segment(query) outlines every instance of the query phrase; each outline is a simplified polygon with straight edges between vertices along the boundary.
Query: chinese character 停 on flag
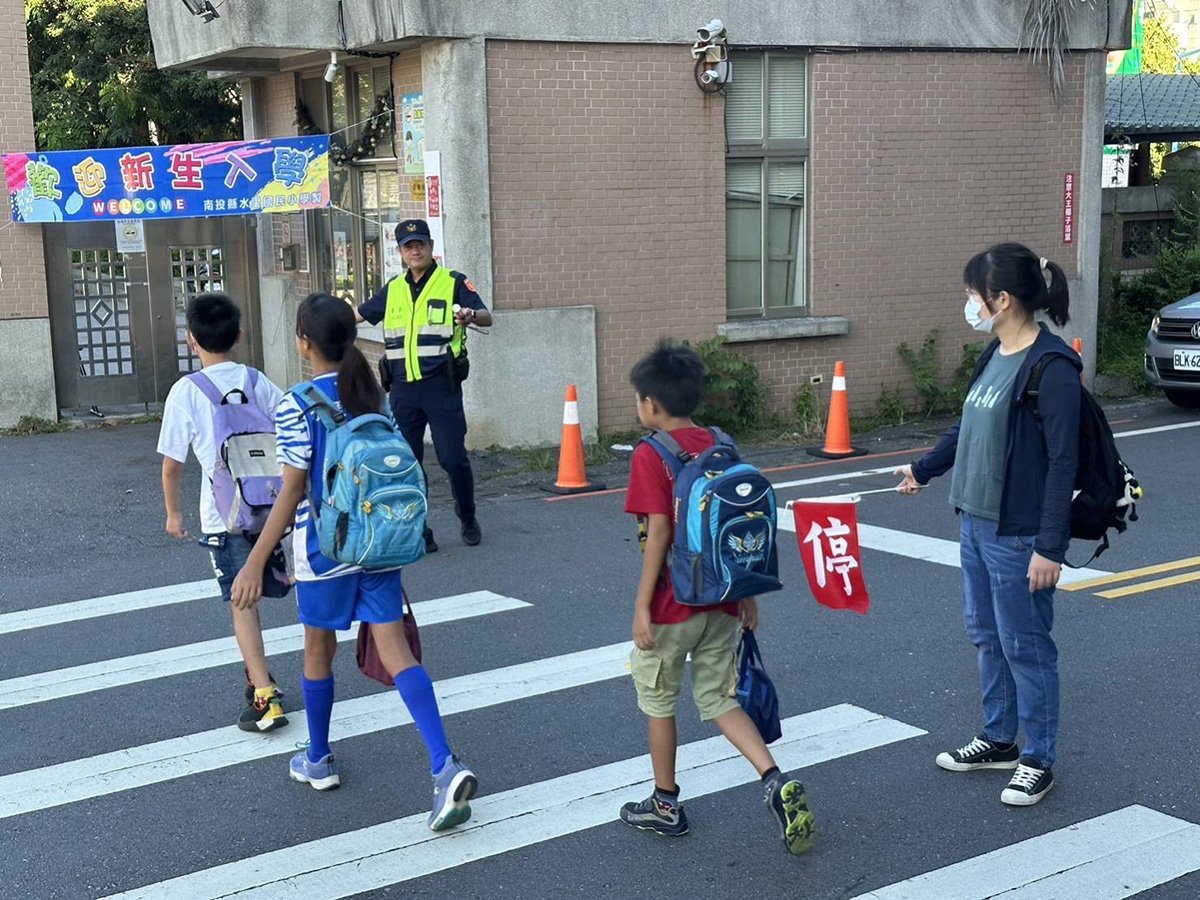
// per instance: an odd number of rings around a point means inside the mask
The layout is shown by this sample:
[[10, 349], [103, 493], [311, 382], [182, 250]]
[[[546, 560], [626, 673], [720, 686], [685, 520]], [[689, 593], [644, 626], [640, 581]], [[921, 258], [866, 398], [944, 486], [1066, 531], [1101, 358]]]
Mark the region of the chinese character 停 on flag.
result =
[[848, 609], [865, 614], [869, 606], [869, 598], [862, 570], [855, 502], [798, 501], [791, 503], [800, 552], [811, 591], [820, 604], [836, 609]]

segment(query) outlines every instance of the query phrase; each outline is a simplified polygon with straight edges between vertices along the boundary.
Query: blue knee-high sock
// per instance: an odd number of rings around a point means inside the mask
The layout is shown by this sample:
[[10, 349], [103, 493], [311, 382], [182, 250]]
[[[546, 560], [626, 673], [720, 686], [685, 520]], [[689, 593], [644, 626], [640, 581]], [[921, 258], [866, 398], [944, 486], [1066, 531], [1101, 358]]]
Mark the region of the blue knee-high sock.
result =
[[304, 697], [310, 742], [308, 757], [311, 762], [317, 762], [331, 752], [329, 744], [329, 731], [334, 695], [334, 679], [332, 675], [326, 679], [312, 680], [302, 677], [302, 692]]
[[451, 754], [448, 745], [431, 680], [424, 668], [418, 665], [402, 671], [393, 678], [398, 691], [409, 711], [429, 753], [431, 770], [435, 774], [440, 771]]

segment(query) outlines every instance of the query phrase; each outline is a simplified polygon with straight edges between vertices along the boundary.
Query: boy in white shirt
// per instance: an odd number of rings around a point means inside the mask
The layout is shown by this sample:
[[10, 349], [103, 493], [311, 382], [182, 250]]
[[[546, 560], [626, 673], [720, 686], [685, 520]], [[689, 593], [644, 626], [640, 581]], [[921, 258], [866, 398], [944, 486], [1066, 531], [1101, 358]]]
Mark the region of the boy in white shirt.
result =
[[[214, 426], [214, 403], [191, 375], [176, 382], [166, 399], [157, 451], [163, 456], [162, 478], [166, 515], [166, 532], [176, 539], [188, 539], [180, 506], [180, 483], [189, 448], [200, 463], [204, 473], [200, 495], [201, 544], [208, 548], [223, 599], [229, 603], [232, 582], [245, 563], [258, 535], [229, 531], [217, 509], [211, 480], [220, 450]], [[190, 300], [186, 313], [188, 345], [202, 362], [202, 374], [216, 388], [214, 393], [231, 400], [252, 403], [272, 419], [283, 392], [264, 375], [232, 360], [229, 354], [240, 337], [240, 311], [228, 294], [207, 292]], [[239, 609], [230, 604], [234, 632], [245, 666], [247, 681], [245, 696], [247, 704], [237, 723], [241, 730], [267, 732], [287, 724], [281, 700], [282, 696], [268, 669], [257, 608]], [[283, 596], [289, 587], [282, 553], [276, 551], [264, 575], [264, 595]]]

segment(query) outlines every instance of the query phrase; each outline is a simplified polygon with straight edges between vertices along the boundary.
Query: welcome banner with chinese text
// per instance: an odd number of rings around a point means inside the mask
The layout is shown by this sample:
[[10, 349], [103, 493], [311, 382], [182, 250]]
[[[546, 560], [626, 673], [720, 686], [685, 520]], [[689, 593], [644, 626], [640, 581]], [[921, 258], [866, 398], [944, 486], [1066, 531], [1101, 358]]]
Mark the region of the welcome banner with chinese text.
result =
[[849, 609], [865, 615], [869, 607], [869, 598], [862, 570], [862, 561], [855, 502], [840, 502], [796, 500], [791, 503], [800, 552], [811, 591], [820, 604], [836, 609]]
[[2, 156], [13, 221], [34, 223], [215, 216], [273, 212], [289, 212], [330, 206], [328, 135], [202, 144], [30, 153], [10, 153]]

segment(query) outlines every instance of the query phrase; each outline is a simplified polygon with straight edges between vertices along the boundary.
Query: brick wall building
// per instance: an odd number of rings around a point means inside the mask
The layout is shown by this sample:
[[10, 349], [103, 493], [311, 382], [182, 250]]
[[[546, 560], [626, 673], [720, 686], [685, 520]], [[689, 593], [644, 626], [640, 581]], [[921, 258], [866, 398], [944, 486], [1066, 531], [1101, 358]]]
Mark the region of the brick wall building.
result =
[[[0, 383], [5, 384], [5, 401], [0, 404], [0, 427], [12, 426], [22, 415], [55, 418], [55, 403], [48, 306], [41, 228], [37, 226], [12, 227], [11, 207], [6, 203], [0, 218]], [[0, 152], [23, 151], [35, 146], [30, 91], [28, 52], [23, 3], [18, 0], [0, 0], [0, 82]]]
[[[1076, 321], [1067, 330], [1092, 350], [1098, 272], [1105, 52], [1128, 43], [1129, 2], [1118, 0], [1076, 8], [1062, 97], [1052, 101], [1046, 74], [1019, 52], [1022, 11], [978, 0], [958, 0], [934, 16], [902, 21], [884, 10], [866, 15], [849, 1], [793, 0], [753, 14], [736, 4], [625, 4], [602, 10], [555, 3], [506, 12], [475, 5], [441, 17], [416, 0], [343, 3], [341, 24], [321, 3], [294, 3], [289, 17], [266, 18], [249, 5], [223, 7], [220, 20], [197, 27], [181, 4], [150, 0], [151, 24], [160, 65], [243, 73], [250, 137], [295, 133], [295, 103], [305, 102], [320, 129], [352, 136], [370, 106], [320, 79], [333, 48], [346, 84], [389, 84], [393, 97], [423, 96], [427, 149], [440, 151], [446, 261], [473, 279], [497, 313], [492, 336], [470, 338], [474, 376], [467, 388], [468, 415], [477, 443], [548, 443], [556, 441], [563, 383], [580, 383], [586, 430], [611, 432], [635, 425], [626, 372], [658, 335], [700, 342], [721, 334], [760, 369], [774, 410], [789, 410], [798, 388], [846, 359], [855, 408], [869, 411], [882, 387], [911, 395], [913, 385], [895, 349], [902, 341], [917, 346], [936, 328], [947, 375], [972, 337], [962, 320], [961, 269], [968, 256], [998, 240], [1019, 239], [1061, 264], [1070, 276]], [[357, 162], [333, 179], [354, 188], [337, 208], [275, 222], [259, 248], [265, 315], [285, 321], [304, 290], [332, 289], [361, 301], [378, 283], [384, 223], [421, 212], [422, 173], [408, 170], [401, 158]], [[716, 14], [728, 24], [735, 74], [723, 93], [704, 93], [694, 79], [689, 30]], [[281, 248], [303, 242], [302, 271], [283, 271]], [[1070, 177], [1076, 197], [1067, 229], [1063, 182]], [[378, 331], [363, 329], [363, 346], [378, 354]], [[347, 35], [343, 49], [328, 44], [340, 23]], [[349, 102], [352, 115], [343, 124], [330, 112]], [[289, 365], [282, 343], [276, 367]]]

